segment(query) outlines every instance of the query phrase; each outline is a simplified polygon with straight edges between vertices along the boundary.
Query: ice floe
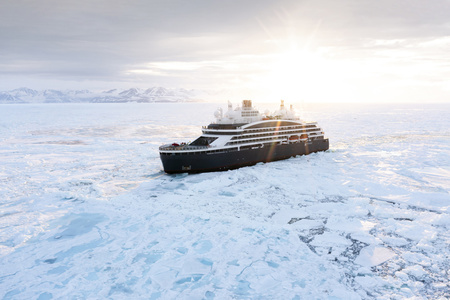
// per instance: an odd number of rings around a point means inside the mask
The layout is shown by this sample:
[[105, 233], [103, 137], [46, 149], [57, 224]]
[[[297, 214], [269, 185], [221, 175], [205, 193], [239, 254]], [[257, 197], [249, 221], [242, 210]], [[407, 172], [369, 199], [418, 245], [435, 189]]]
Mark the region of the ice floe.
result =
[[200, 135], [200, 128], [211, 120], [216, 104], [76, 104], [2, 105], [0, 116], [0, 299], [109, 298], [160, 299], [444, 299], [450, 296], [450, 210], [450, 119], [442, 117], [450, 112], [449, 105], [415, 107], [411, 105], [354, 106], [302, 106], [302, 117], [319, 121], [330, 140], [330, 151], [230, 171], [191, 175], [167, 175], [163, 173], [158, 154], [158, 145], [181, 139], [187, 141]]

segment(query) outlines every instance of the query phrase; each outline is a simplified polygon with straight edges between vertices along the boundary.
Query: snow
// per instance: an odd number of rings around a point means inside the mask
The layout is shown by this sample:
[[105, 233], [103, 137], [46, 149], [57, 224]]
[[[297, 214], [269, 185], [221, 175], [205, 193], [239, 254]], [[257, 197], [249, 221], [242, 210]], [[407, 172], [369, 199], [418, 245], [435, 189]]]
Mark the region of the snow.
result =
[[362, 249], [359, 255], [355, 261], [355, 263], [365, 266], [370, 267], [376, 266], [381, 264], [391, 259], [395, 256], [395, 253], [391, 250], [387, 248], [381, 247], [380, 247], [369, 246]]
[[[113, 299], [313, 299], [443, 299], [450, 296], [449, 274], [450, 234], [450, 122], [448, 105], [329, 105], [302, 105], [298, 110], [303, 118], [320, 122], [330, 140], [330, 151], [225, 172], [171, 175], [163, 174], [157, 147], [168, 142], [193, 140], [212, 119], [217, 104], [193, 103], [151, 104], [126, 103], [122, 104], [39, 104], [0, 105], [0, 299], [108, 298]], [[261, 110], [274, 108], [256, 103]]]
[[0, 91], [0, 103], [6, 104], [31, 103], [112, 103], [135, 102], [142, 102], [146, 103], [157, 102], [180, 102], [201, 101], [211, 97], [206, 91], [194, 90], [187, 90], [182, 88], [174, 89], [159, 87], [154, 87], [146, 89], [134, 88], [123, 90], [111, 89], [113, 90], [99, 92], [86, 90], [35, 90], [24, 87], [8, 91]]

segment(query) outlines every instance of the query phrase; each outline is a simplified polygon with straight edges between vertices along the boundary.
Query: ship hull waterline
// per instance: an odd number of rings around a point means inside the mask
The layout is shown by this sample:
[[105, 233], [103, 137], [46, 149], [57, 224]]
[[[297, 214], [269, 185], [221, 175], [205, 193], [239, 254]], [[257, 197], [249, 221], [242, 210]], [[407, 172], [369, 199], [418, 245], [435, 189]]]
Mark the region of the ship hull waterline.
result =
[[242, 149], [233, 151], [206, 151], [202, 153], [188, 152], [182, 155], [178, 153], [161, 153], [160, 155], [165, 172], [170, 174], [179, 173], [197, 173], [204, 172], [223, 171], [247, 166], [251, 166], [261, 162], [268, 162], [286, 159], [298, 155], [305, 155], [316, 152], [329, 150], [329, 143], [328, 139], [314, 140], [316, 141], [285, 144], [279, 144], [263, 145], [246, 149]]

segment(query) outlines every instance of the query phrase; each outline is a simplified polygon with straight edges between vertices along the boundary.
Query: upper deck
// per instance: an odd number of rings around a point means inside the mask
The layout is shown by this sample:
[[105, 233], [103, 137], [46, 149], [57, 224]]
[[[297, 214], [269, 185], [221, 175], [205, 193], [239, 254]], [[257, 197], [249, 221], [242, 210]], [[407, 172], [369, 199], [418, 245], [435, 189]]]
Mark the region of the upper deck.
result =
[[202, 127], [206, 129], [217, 130], [235, 130], [240, 128], [240, 127], [245, 125], [249, 123], [244, 123], [226, 124], [222, 124], [212, 123], [207, 126], [208, 127]]
[[257, 143], [278, 143], [304, 141], [312, 140], [325, 137], [322, 129], [318, 126], [316, 122], [305, 122], [296, 116], [291, 106], [290, 110], [285, 110], [283, 100], [279, 110], [272, 114], [267, 113], [261, 114], [251, 106], [251, 100], [244, 100], [242, 109], [238, 107], [233, 110], [230, 103], [228, 112], [224, 115], [221, 110], [215, 112], [216, 122], [202, 127], [202, 135], [193, 142], [188, 144], [182, 143], [180, 144], [176, 143], [164, 145], [159, 148], [161, 153], [178, 152], [186, 152], [217, 151], [227, 149], [232, 146], [236, 146], [240, 147]]

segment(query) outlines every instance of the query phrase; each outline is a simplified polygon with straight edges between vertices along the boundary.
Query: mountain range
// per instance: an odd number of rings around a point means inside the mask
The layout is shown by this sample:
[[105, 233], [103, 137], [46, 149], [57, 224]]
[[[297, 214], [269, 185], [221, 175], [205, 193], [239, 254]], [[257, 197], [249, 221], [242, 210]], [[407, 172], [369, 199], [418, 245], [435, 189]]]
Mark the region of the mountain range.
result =
[[136, 102], [146, 103], [159, 102], [192, 102], [203, 101], [207, 97], [207, 93], [197, 90], [189, 90], [181, 88], [173, 89], [161, 87], [152, 87], [147, 89], [135, 88], [126, 89], [126, 90], [115, 89], [99, 92], [94, 92], [87, 90], [55, 90], [51, 89], [43, 90], [37, 90], [24, 87], [8, 91], [0, 91], [0, 103], [91, 103], [113, 103]]

